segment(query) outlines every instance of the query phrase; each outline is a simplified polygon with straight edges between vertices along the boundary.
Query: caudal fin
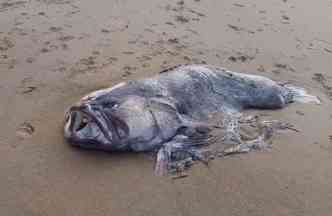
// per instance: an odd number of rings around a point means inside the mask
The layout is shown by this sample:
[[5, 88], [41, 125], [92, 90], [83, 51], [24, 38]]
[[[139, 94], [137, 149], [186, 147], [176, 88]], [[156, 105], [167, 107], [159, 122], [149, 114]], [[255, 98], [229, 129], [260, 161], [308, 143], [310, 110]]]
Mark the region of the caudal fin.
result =
[[288, 85], [284, 87], [287, 88], [292, 96], [292, 101], [296, 102], [305, 103], [310, 103], [321, 104], [321, 100], [316, 96], [308, 94], [306, 90], [302, 88], [293, 86], [288, 86]]

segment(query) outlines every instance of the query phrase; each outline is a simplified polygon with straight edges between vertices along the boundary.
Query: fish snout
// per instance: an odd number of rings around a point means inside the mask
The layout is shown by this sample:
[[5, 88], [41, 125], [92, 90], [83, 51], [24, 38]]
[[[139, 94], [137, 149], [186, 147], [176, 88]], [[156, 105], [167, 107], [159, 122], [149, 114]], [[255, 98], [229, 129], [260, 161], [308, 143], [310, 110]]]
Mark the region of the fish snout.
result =
[[89, 125], [91, 120], [90, 120], [87, 115], [79, 111], [74, 110], [70, 110], [66, 113], [65, 120], [65, 129], [64, 127], [65, 133], [65, 137], [69, 139], [71, 138], [78, 137], [82, 134], [82, 132], [88, 128], [88, 123]]
[[64, 133], [65, 137], [71, 144], [75, 146], [79, 146], [87, 148], [100, 148], [101, 145], [109, 145], [110, 141], [105, 136], [103, 132], [95, 120], [89, 115], [83, 111], [77, 107], [73, 107], [65, 114], [65, 120]]

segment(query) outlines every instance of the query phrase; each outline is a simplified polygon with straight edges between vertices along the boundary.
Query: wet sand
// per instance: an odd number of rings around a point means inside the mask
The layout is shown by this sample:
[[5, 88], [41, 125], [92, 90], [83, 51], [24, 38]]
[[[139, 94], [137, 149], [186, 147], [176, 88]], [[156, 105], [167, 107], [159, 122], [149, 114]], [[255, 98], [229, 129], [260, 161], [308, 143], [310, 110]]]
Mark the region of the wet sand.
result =
[[[250, 216], [273, 215], [329, 215], [332, 211], [332, 113], [331, 109], [332, 89], [331, 61], [332, 57], [332, 1], [274, 0], [237, 0], [225, 1], [217, 0], [153, 1], [101, 0], [97, 1], [59, 0], [1, 0], [0, 5], [0, 123], [0, 214], [14, 216], [25, 215], [96, 215], [245, 215]], [[293, 124], [300, 132], [281, 133], [274, 138], [271, 150], [214, 160], [209, 167], [197, 164], [188, 172], [189, 176], [181, 179], [160, 178], [153, 175], [154, 159], [142, 154], [114, 154], [92, 151], [86, 151], [70, 147], [63, 138], [63, 118], [66, 108], [86, 93], [124, 81], [149, 76], [178, 63], [206, 63], [226, 67], [230, 70], [263, 75], [277, 80], [288, 81], [305, 88], [322, 99], [322, 105], [294, 104], [282, 110], [261, 112], [269, 118], [282, 120]]]

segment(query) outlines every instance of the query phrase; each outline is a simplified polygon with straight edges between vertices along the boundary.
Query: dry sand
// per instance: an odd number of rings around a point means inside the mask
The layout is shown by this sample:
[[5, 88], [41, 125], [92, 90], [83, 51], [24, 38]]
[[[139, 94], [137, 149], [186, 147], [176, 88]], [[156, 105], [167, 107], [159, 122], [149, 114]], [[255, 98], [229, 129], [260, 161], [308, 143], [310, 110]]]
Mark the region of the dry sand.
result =
[[[0, 123], [0, 215], [7, 216], [54, 215], [58, 216], [89, 215], [101, 216], [110, 215], [242, 215], [250, 216], [267, 215], [311, 215], [320, 216], [331, 215], [332, 209], [332, 113], [331, 109], [332, 89], [331, 67], [332, 63], [332, 2], [328, 0], [315, 1], [295, 0], [228, 0], [187, 0], [183, 1], [165, 0], [97, 0], [0, 0]], [[322, 105], [294, 104], [283, 110], [262, 112], [272, 118], [293, 123], [300, 133], [282, 133], [275, 137], [272, 150], [214, 160], [210, 166], [196, 165], [189, 171], [189, 177], [177, 180], [156, 177], [153, 173], [153, 160], [145, 155], [135, 154], [112, 154], [101, 152], [85, 151], [70, 147], [63, 138], [62, 126], [65, 109], [83, 95], [93, 90], [109, 86], [122, 81], [155, 74], [164, 68], [181, 63], [198, 63], [204, 62], [226, 67], [232, 70], [263, 75], [277, 80], [290, 81], [309, 90], [323, 100]]]

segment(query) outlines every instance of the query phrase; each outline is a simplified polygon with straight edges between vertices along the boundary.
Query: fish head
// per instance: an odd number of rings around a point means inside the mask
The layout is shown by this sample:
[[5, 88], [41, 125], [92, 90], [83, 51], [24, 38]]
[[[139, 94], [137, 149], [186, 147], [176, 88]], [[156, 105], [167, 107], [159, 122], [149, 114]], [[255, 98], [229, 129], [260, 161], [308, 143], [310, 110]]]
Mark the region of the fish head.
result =
[[85, 148], [94, 149], [105, 149], [112, 150], [113, 144], [115, 138], [111, 131], [109, 131], [109, 126], [107, 125], [107, 121], [100, 112], [89, 105], [83, 105], [79, 106], [72, 106], [67, 112], [65, 118], [65, 125], [64, 130], [65, 138], [70, 141], [71, 145], [78, 146]]
[[102, 100], [85, 101], [71, 107], [67, 112], [65, 118], [64, 134], [66, 139], [75, 146], [92, 149], [97, 149], [110, 151], [127, 150], [129, 147], [130, 143], [135, 142], [143, 143], [152, 139], [154, 135], [155, 122], [151, 113], [147, 108], [146, 99], [134, 96], [132, 97], [126, 97], [117, 101], [116, 103]]

